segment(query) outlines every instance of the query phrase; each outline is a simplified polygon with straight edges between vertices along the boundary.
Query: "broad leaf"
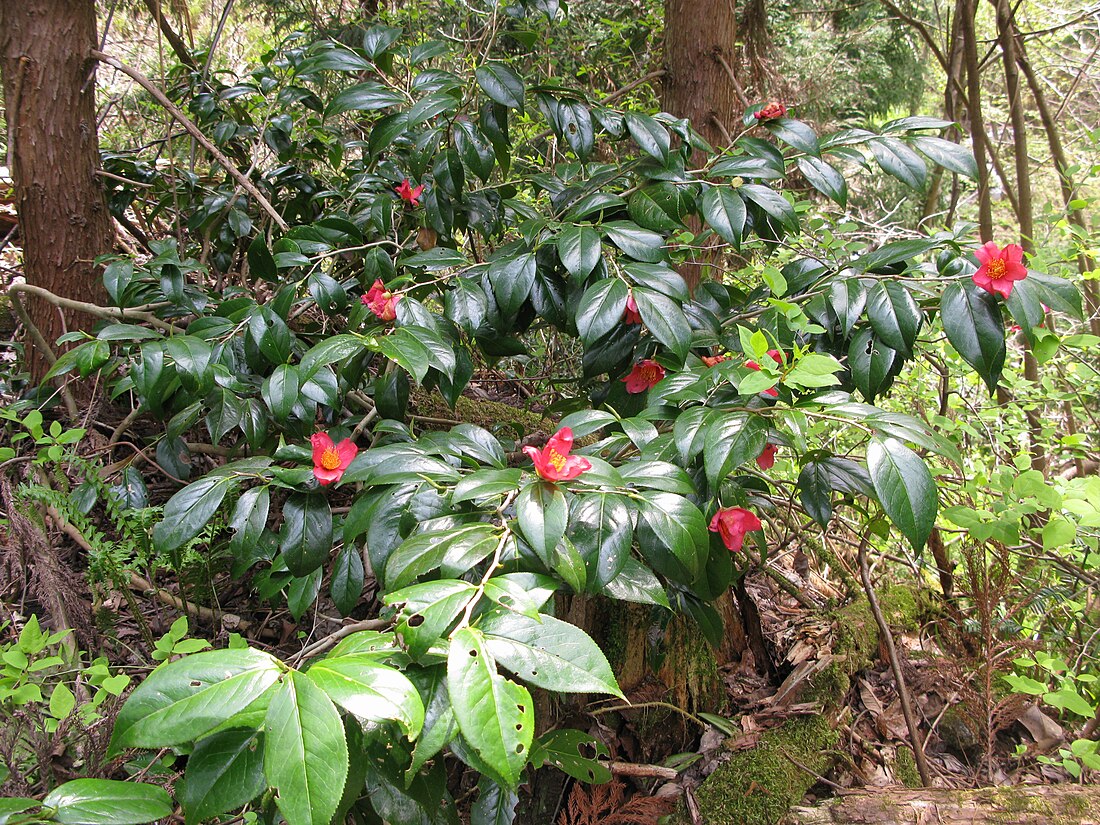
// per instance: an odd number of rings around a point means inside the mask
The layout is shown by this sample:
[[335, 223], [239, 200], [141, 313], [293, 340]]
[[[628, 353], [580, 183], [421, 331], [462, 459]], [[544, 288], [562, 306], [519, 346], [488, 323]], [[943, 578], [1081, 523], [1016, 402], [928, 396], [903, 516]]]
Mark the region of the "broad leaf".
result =
[[263, 792], [267, 785], [263, 770], [262, 733], [255, 730], [230, 729], [216, 733], [199, 741], [187, 760], [184, 787], [181, 797], [188, 825], [202, 822], [242, 806]]
[[43, 798], [42, 807], [55, 810], [51, 820], [67, 825], [136, 825], [170, 817], [174, 808], [167, 794], [161, 787], [145, 783], [85, 778], [70, 781], [58, 786]]
[[1005, 335], [1001, 311], [996, 299], [987, 292], [969, 284], [955, 283], [945, 289], [941, 301], [941, 316], [943, 325], [949, 341], [963, 359], [970, 364], [985, 382], [991, 394], [995, 391], [1003, 368], [1006, 354]]
[[933, 528], [938, 508], [938, 496], [936, 484], [924, 461], [915, 453], [898, 440], [873, 438], [868, 448], [867, 459], [871, 480], [880, 502], [892, 522], [910, 542], [916, 552], [922, 550]]

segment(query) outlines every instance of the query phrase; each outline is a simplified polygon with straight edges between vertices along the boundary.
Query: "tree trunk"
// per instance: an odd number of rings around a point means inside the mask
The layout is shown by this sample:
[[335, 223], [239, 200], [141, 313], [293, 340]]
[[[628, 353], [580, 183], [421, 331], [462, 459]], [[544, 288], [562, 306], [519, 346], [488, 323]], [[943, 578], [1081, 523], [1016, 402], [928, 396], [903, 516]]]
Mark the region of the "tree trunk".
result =
[[[734, 71], [737, 24], [733, 0], [665, 0], [665, 28], [664, 59], [666, 72], [662, 80], [661, 103], [663, 108], [674, 116], [687, 118], [695, 129], [714, 146], [726, 146], [739, 128], [741, 101]], [[700, 283], [704, 267], [714, 264], [704, 250], [692, 261], [680, 267], [680, 272], [691, 291]], [[689, 228], [699, 231], [699, 224], [689, 224]]]
[[[96, 175], [99, 162], [94, 95], [95, 63], [88, 54], [96, 45], [95, 5], [89, 0], [1, 0], [0, 5], [0, 60], [9, 133], [9, 164], [13, 175], [22, 240], [26, 281], [63, 297], [96, 302], [103, 293], [92, 260], [110, 249], [113, 232], [104, 194]], [[50, 344], [67, 330], [91, 325], [88, 316], [62, 312], [43, 300], [29, 299], [26, 308], [31, 320]], [[33, 381], [41, 378], [50, 365], [46, 354], [34, 347], [28, 335], [27, 364]]]
[[1073, 823], [1077, 825], [1098, 825], [1100, 821], [1100, 793], [1096, 788], [1073, 785], [1055, 786], [1015, 786], [970, 790], [927, 789], [915, 790], [886, 789], [878, 792], [849, 794], [819, 806], [793, 808], [782, 821], [784, 825], [910, 825], [914, 823], [941, 823], [945, 825], [985, 825], [990, 822], [1005, 825], [1051, 825], [1055, 823]]

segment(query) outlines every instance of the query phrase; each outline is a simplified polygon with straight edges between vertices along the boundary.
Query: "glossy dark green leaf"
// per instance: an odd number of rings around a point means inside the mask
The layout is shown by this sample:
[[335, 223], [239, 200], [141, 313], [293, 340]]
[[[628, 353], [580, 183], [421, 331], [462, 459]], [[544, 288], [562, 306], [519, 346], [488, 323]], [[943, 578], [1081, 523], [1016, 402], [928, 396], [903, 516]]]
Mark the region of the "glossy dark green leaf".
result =
[[362, 557], [353, 545], [345, 545], [338, 554], [331, 573], [330, 593], [334, 604], [342, 616], [348, 616], [356, 606], [363, 590], [365, 575]]
[[952, 172], [963, 175], [974, 180], [978, 178], [977, 164], [972, 151], [965, 146], [938, 137], [928, 136], [914, 136], [909, 141], [911, 145], [938, 165]]
[[725, 186], [711, 186], [704, 191], [701, 202], [702, 213], [708, 224], [722, 239], [739, 248], [743, 237], [747, 212], [744, 202], [736, 189]]
[[764, 211], [791, 232], [798, 232], [798, 218], [791, 204], [780, 194], [769, 187], [758, 184], [744, 184], [737, 190], [742, 197], [752, 201]]
[[846, 208], [848, 191], [846, 180], [840, 172], [828, 162], [818, 157], [806, 156], [798, 159], [797, 163], [800, 171], [809, 183], [816, 189], [842, 207]]
[[631, 219], [644, 228], [660, 232], [675, 232], [684, 228], [683, 219], [692, 208], [691, 201], [684, 186], [668, 182], [660, 182], [646, 186], [632, 195], [628, 202], [628, 209]]
[[405, 96], [386, 86], [374, 81], [368, 81], [348, 88], [338, 93], [329, 104], [326, 113], [330, 117], [350, 111], [373, 111], [407, 103]]
[[682, 308], [678, 303], [664, 295], [642, 287], [633, 290], [633, 295], [645, 326], [655, 338], [667, 347], [683, 362], [691, 346], [692, 331]]
[[866, 142], [876, 160], [883, 170], [911, 188], [919, 190], [923, 187], [927, 177], [927, 171], [924, 160], [901, 141], [895, 138], [877, 138]]
[[184, 787], [181, 799], [188, 825], [202, 822], [242, 806], [263, 792], [267, 785], [263, 770], [262, 732], [254, 730], [231, 729], [216, 733], [199, 741], [187, 760]]
[[516, 500], [516, 511], [519, 527], [525, 539], [542, 561], [550, 567], [554, 551], [564, 535], [569, 516], [567, 501], [555, 483], [536, 481], [529, 484], [521, 491]]
[[970, 284], [954, 283], [946, 288], [941, 299], [941, 319], [949, 341], [962, 358], [974, 369], [985, 382], [992, 395], [1000, 379], [1006, 355], [1005, 335], [1000, 306], [991, 294]]
[[709, 545], [706, 521], [698, 508], [686, 498], [672, 493], [647, 491], [642, 493], [638, 506], [639, 518], [637, 528], [637, 538], [642, 552], [658, 572], [686, 584], [697, 578], [702, 571]]
[[637, 260], [649, 263], [657, 263], [664, 259], [664, 238], [659, 234], [642, 228], [633, 222], [625, 221], [604, 222], [601, 227], [610, 241], [628, 256]]
[[493, 101], [504, 106], [522, 111], [524, 106], [524, 83], [517, 73], [505, 64], [493, 60], [477, 68], [475, 75], [477, 83]]
[[451, 499], [454, 504], [485, 497], [502, 495], [517, 489], [521, 478], [521, 470], [517, 468], [501, 469], [486, 468], [476, 471], [465, 477], [455, 486]]
[[286, 363], [275, 368], [274, 372], [262, 383], [261, 394], [265, 403], [276, 421], [287, 422], [295, 404], [299, 402], [300, 384], [300, 378], [298, 368]]
[[600, 260], [602, 245], [599, 234], [590, 226], [567, 224], [562, 229], [557, 240], [557, 247], [559, 258], [574, 282], [583, 281], [592, 271]]
[[327, 499], [323, 493], [292, 493], [282, 507], [283, 523], [280, 535], [280, 550], [290, 572], [296, 576], [306, 576], [321, 566], [328, 558], [333, 546], [332, 535], [332, 513]]
[[[387, 594], [385, 602], [398, 607], [395, 629], [402, 639], [405, 649], [414, 660], [419, 660], [432, 646], [444, 641], [447, 633], [472, 600], [476, 600], [480, 595], [476, 587], [468, 582], [447, 578], [439, 580], [415, 584]], [[458, 574], [467, 572], [473, 565], [466, 565]], [[487, 544], [487, 550], [492, 548], [493, 544]]]
[[586, 346], [605, 335], [616, 327], [622, 324], [628, 293], [626, 285], [618, 278], [605, 278], [595, 282], [586, 290], [577, 307], [575, 320], [578, 332]]
[[488, 309], [488, 298], [479, 284], [469, 278], [457, 277], [452, 281], [451, 288], [447, 290], [444, 297], [446, 317], [454, 322], [470, 336], [484, 324]]
[[595, 146], [593, 124], [591, 115], [587, 106], [582, 102], [575, 100], [561, 100], [558, 105], [557, 120], [561, 135], [580, 160], [586, 160]]
[[179, 548], [199, 534], [219, 508], [230, 486], [229, 479], [217, 477], [205, 477], [185, 487], [173, 495], [164, 506], [164, 519], [153, 528], [153, 542], [158, 552], [167, 554]]
[[922, 312], [908, 289], [897, 281], [885, 281], [879, 280], [872, 285], [868, 292], [867, 313], [873, 329], [880, 340], [888, 346], [906, 356], [910, 355], [923, 319]]
[[830, 307], [836, 316], [840, 324], [840, 332], [842, 337], [846, 338], [862, 314], [867, 302], [867, 289], [863, 282], [858, 278], [847, 275], [842, 275], [830, 285], [827, 299]]
[[848, 353], [848, 362], [852, 375], [853, 383], [869, 404], [890, 385], [897, 360], [900, 357], [896, 351], [879, 340], [873, 330], [865, 328], [859, 331], [851, 340]]
[[488, 270], [488, 279], [492, 287], [494, 296], [502, 314], [506, 316], [514, 316], [529, 296], [534, 282], [536, 271], [536, 261], [534, 253], [526, 252], [496, 258], [490, 262]]
[[641, 149], [663, 165], [668, 163], [671, 144], [671, 140], [668, 130], [661, 124], [650, 116], [639, 113], [629, 112], [624, 115], [627, 128], [631, 136]]
[[418, 382], [422, 382], [427, 374], [431, 358], [431, 354], [427, 347], [405, 328], [397, 328], [391, 333], [378, 339], [378, 348], [383, 355], [392, 360], [404, 369]]
[[569, 536], [584, 560], [587, 571], [587, 585], [590, 590], [598, 590], [620, 574], [630, 554], [633, 535], [633, 528], [627, 499], [620, 495], [599, 493], [577, 497], [570, 510]]
[[666, 608], [670, 607], [667, 595], [660, 582], [648, 567], [632, 557], [628, 557], [622, 570], [618, 576], [604, 587], [604, 593], [614, 599], [631, 602], [661, 606]]
[[478, 784], [478, 796], [470, 810], [470, 825], [512, 825], [515, 819], [519, 797], [516, 791], [502, 786], [486, 776], [482, 776]]
[[766, 422], [762, 417], [745, 413], [736, 412], [717, 414], [705, 423], [704, 450], [704, 465], [711, 490], [717, 490], [719, 483], [739, 466], [757, 457], [766, 446], [768, 429]]
[[891, 438], [881, 439], [876, 437], [872, 439], [867, 452], [868, 471], [879, 500], [891, 521], [909, 541], [915, 551], [919, 553], [923, 548], [933, 528], [938, 508], [938, 494], [936, 484], [925, 462], [915, 453], [899, 441]]
[[782, 117], [766, 120], [764, 124], [768, 131], [780, 140], [792, 147], [806, 153], [811, 156], [818, 156], [820, 152], [817, 136], [813, 129], [803, 122], [792, 118]]
[[422, 575], [439, 567], [449, 553], [456, 554], [467, 548], [489, 541], [496, 541], [499, 537], [498, 529], [489, 524], [479, 523], [456, 528], [415, 533], [403, 542], [391, 553], [385, 567], [384, 582], [387, 590], [395, 590], [404, 587]]
[[605, 783], [611, 780], [611, 772], [605, 763], [599, 759], [609, 760], [610, 756], [607, 746], [590, 735], [574, 729], [558, 729], [545, 734], [538, 743], [539, 753], [543, 755], [546, 761], [579, 781], [591, 784]]

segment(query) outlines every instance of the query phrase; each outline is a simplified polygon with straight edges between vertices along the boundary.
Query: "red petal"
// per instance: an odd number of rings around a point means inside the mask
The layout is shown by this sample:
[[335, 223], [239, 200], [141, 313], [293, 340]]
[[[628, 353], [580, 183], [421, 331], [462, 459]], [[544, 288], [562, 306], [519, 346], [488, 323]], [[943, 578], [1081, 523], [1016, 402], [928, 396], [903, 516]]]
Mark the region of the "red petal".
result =
[[313, 464], [320, 466], [322, 456], [325, 451], [333, 448], [333, 441], [327, 433], [319, 432], [311, 436], [312, 454]]

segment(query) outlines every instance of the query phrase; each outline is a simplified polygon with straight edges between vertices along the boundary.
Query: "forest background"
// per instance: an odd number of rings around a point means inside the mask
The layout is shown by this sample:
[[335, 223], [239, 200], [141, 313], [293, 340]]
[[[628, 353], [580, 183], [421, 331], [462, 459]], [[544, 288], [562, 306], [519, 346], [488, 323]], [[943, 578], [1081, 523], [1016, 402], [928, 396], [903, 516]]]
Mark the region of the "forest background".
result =
[[[620, 2], [106, 3], [36, 0], [0, 6], [6, 172], [0, 183], [0, 252], [11, 322], [2, 375], [3, 640], [0, 822], [137, 823], [181, 817], [188, 822], [601, 823], [822, 821], [798, 805], [834, 797], [833, 815], [901, 821], [928, 799], [952, 822], [986, 809], [1075, 822], [1096, 814], [1094, 796], [1073, 789], [1099, 771], [1096, 632], [1100, 309], [1096, 284], [1100, 9], [1024, 2], [788, 4], [683, 0]], [[1016, 795], [943, 796], [944, 789], [1015, 785]], [[850, 790], [908, 786], [919, 793], [850, 797]]]

